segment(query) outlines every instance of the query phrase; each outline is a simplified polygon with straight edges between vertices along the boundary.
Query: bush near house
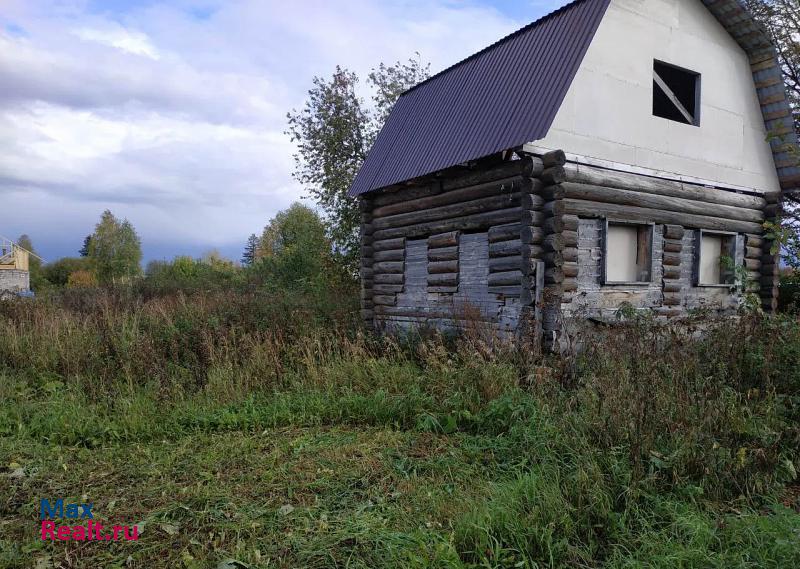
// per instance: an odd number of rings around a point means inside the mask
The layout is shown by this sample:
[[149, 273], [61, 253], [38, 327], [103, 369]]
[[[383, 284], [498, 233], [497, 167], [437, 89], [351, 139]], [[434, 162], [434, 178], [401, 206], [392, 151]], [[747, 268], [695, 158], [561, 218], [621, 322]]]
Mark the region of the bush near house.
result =
[[[544, 357], [490, 339], [477, 327], [460, 340], [422, 332], [397, 341], [360, 332], [354, 296], [335, 292], [324, 298], [317, 289], [275, 292], [268, 287], [189, 292], [125, 287], [98, 290], [69, 290], [34, 301], [0, 303], [0, 456], [1, 566], [252, 567], [794, 567], [800, 563], [800, 531], [796, 479], [800, 439], [800, 325], [795, 318], [751, 316], [717, 322], [690, 320], [681, 328], [636, 318], [578, 339], [588, 347], [579, 357]], [[38, 538], [38, 500], [43, 496], [85, 497], [95, 502], [95, 517], [141, 525], [140, 542], [46, 544]]]

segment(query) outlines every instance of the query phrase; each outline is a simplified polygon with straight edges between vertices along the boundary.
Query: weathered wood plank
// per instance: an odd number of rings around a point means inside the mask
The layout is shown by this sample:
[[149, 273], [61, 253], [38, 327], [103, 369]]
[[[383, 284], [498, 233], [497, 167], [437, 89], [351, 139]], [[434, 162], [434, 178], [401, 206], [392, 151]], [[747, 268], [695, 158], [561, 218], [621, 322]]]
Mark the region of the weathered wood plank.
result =
[[584, 200], [566, 199], [562, 200], [566, 212], [585, 217], [619, 217], [630, 221], [651, 222], [669, 224], [683, 224], [704, 229], [744, 233], [757, 231], [761, 227], [758, 223], [734, 220], [710, 216], [681, 213], [649, 208], [611, 204]]
[[555, 165], [545, 169], [539, 177], [542, 182], [545, 186], [550, 186], [559, 184], [565, 181], [566, 177], [566, 173], [564, 167], [559, 165]]
[[371, 224], [376, 232], [383, 229], [400, 227], [439, 220], [466, 216], [468, 215], [500, 210], [511, 207], [518, 206], [520, 202], [520, 193], [507, 194], [509, 195], [496, 196], [457, 203], [450, 205], [379, 218], [375, 219]]
[[459, 263], [457, 259], [453, 261], [448, 261], [428, 262], [428, 274], [454, 273], [458, 274], [459, 268]]
[[681, 225], [667, 224], [664, 229], [664, 235], [665, 239], [683, 240], [682, 239], [685, 233], [685, 228]]
[[490, 257], [489, 262], [489, 272], [501, 272], [518, 270], [522, 267], [523, 261], [522, 256], [518, 255], [517, 256], [499, 257], [494, 258]]
[[469, 231], [486, 228], [519, 220], [520, 212], [519, 208], [510, 208], [490, 212], [423, 223], [388, 229], [383, 229], [375, 232], [376, 239], [389, 239], [395, 237], [419, 237], [433, 233], [440, 233], [459, 229], [465, 231]]
[[374, 277], [374, 282], [377, 286], [377, 284], [403, 284], [404, 280], [404, 275], [401, 273], [391, 273], [389, 274], [376, 274]]
[[372, 259], [376, 262], [391, 261], [403, 261], [405, 257], [405, 249], [397, 249], [395, 250], [384, 250], [375, 252]]
[[373, 293], [378, 294], [391, 294], [398, 293], [403, 291], [403, 284], [375, 284], [373, 287]]
[[404, 267], [404, 263], [402, 262], [386, 261], [388, 262], [378, 262], [373, 265], [373, 270], [377, 273], [403, 273]]
[[457, 246], [449, 246], [451, 247], [431, 248], [428, 249], [428, 260], [429, 262], [458, 260], [459, 251]]
[[516, 239], [506, 241], [502, 241], [489, 244], [489, 257], [503, 257], [519, 255], [521, 254], [521, 247], [522, 245], [520, 241]]
[[[603, 203], [648, 208], [688, 214], [706, 215], [735, 220], [761, 223], [764, 219], [764, 213], [760, 210], [725, 205], [717, 203], [712, 205], [706, 202], [690, 199], [655, 194], [631, 190], [618, 189], [595, 185], [570, 182], [564, 182], [559, 187], [558, 195], [563, 198], [571, 198]], [[377, 221], [373, 221], [373, 225], [377, 228]]]
[[458, 286], [458, 273], [442, 273], [440, 274], [429, 274], [427, 281], [429, 287], [434, 286]]
[[667, 252], [665, 251], [663, 258], [663, 264], [669, 266], [679, 266], [681, 263], [681, 253]]
[[399, 237], [400, 238], [386, 239], [387, 240], [374, 241], [372, 245], [374, 252], [382, 251], [387, 250], [405, 249], [405, 238]]
[[522, 278], [522, 274], [520, 270], [514, 270], [504, 272], [490, 273], [488, 279], [488, 283], [490, 287], [515, 285], [517, 286], [521, 286]]
[[574, 182], [661, 195], [696, 200], [715, 204], [760, 210], [766, 205], [766, 200], [759, 196], [751, 195], [693, 184], [634, 174], [609, 170], [585, 165], [567, 164], [565, 168], [567, 181]]
[[373, 295], [373, 301], [376, 306], [391, 306], [395, 305], [396, 301], [396, 295]]
[[429, 249], [457, 246], [459, 237], [459, 231], [451, 231], [435, 235], [431, 235], [428, 239], [428, 247]]
[[505, 225], [495, 226], [488, 229], [488, 239], [489, 243], [492, 243], [514, 239], [518, 239], [520, 237], [521, 225], [518, 223], [514, 223]]

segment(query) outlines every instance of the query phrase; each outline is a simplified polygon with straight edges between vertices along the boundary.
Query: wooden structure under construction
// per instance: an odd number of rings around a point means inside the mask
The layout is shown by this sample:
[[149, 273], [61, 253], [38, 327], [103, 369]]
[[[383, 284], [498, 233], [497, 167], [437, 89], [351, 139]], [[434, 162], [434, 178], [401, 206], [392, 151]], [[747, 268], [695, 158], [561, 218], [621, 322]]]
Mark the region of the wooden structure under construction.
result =
[[781, 196], [800, 187], [800, 170], [792, 157], [797, 138], [773, 46], [737, 0], [577, 0], [419, 85], [400, 98], [350, 191], [359, 198], [362, 215], [362, 315], [367, 326], [386, 329], [425, 325], [450, 326], [465, 318], [477, 318], [506, 333], [534, 328], [551, 347], [559, 342], [566, 321], [574, 317], [612, 318], [623, 303], [669, 317], [702, 307], [724, 314], [736, 310], [746, 289], [759, 295], [766, 310], [775, 309], [779, 261], [770, 251], [763, 224], [779, 215]]
[[0, 294], [6, 293], [14, 293], [28, 291], [30, 287], [29, 266], [29, 252], [13, 243], [9, 240], [0, 238]]

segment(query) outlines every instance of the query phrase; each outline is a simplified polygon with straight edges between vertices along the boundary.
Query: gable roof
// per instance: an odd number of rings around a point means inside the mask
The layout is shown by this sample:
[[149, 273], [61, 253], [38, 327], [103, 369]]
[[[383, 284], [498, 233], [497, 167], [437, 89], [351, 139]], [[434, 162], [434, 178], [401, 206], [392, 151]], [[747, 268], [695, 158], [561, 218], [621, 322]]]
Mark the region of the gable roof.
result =
[[[349, 195], [356, 196], [486, 156], [545, 137], [588, 49], [611, 0], [575, 0], [410, 89], [399, 98], [349, 190]], [[800, 167], [788, 147], [798, 147], [792, 113], [776, 51], [768, 35], [739, 0], [702, 0], [704, 4], [748, 55], [767, 132], [774, 136], [770, 141], [779, 180], [784, 191], [800, 189]]]
[[349, 193], [354, 196], [485, 156], [543, 137], [548, 131], [611, 0], [576, 0], [421, 83], [403, 94], [397, 101], [353, 183]]

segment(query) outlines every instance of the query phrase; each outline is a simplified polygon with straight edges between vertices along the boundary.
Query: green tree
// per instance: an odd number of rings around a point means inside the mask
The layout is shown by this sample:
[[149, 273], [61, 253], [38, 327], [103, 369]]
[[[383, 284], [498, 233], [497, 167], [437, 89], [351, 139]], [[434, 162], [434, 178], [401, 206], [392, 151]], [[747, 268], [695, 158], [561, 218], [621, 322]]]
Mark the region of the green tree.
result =
[[289, 208], [278, 213], [265, 228], [260, 239], [256, 256], [258, 269], [265, 272], [268, 280], [277, 285], [290, 288], [305, 287], [322, 282], [329, 276], [332, 250], [323, 221], [313, 209], [299, 203], [294, 203]]
[[67, 285], [71, 274], [80, 271], [89, 271], [91, 268], [89, 259], [85, 257], [65, 257], [44, 265], [43, 270], [44, 277], [48, 282], [54, 286], [63, 287]]
[[338, 66], [330, 79], [315, 77], [304, 107], [301, 111], [293, 110], [288, 113], [288, 133], [296, 146], [294, 176], [322, 209], [327, 233], [333, 244], [336, 258], [351, 274], [355, 274], [358, 264], [358, 232], [360, 217], [356, 200], [349, 197], [347, 193], [376, 136], [401, 93], [429, 76], [429, 66], [418, 59], [389, 66], [381, 64], [369, 74], [367, 83], [374, 93], [372, 97], [373, 109], [368, 108], [356, 92], [359, 79], [356, 74]]
[[243, 253], [241, 261], [242, 265], [247, 266], [251, 266], [254, 262], [256, 257], [256, 253], [259, 243], [259, 237], [255, 234], [251, 234], [248, 239]]
[[37, 255], [30, 237], [26, 234], [22, 234], [16, 241], [17, 246], [29, 252], [29, 266], [30, 286], [34, 291], [38, 291], [46, 287], [48, 283], [43, 274], [41, 258]]
[[88, 256], [97, 275], [98, 281], [102, 284], [114, 283], [127, 280], [141, 273], [140, 263], [142, 256], [140, 240], [133, 227], [127, 219], [119, 221], [109, 210], [105, 210], [90, 239]]
[[82, 257], [88, 257], [91, 243], [92, 235], [87, 235], [84, 239], [82, 247], [79, 251], [79, 255]]

